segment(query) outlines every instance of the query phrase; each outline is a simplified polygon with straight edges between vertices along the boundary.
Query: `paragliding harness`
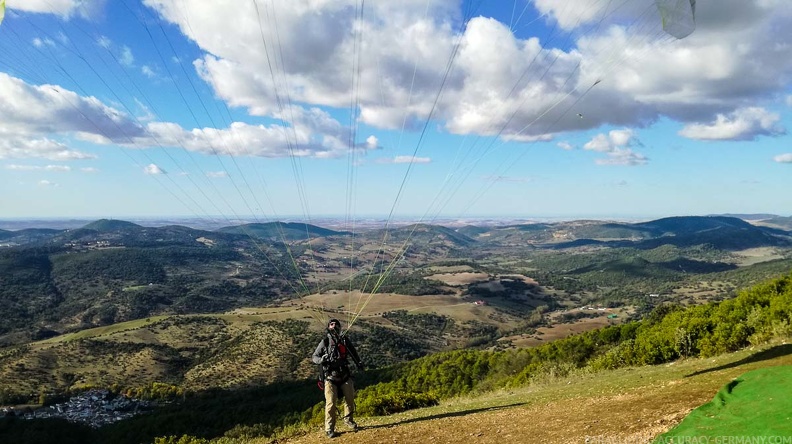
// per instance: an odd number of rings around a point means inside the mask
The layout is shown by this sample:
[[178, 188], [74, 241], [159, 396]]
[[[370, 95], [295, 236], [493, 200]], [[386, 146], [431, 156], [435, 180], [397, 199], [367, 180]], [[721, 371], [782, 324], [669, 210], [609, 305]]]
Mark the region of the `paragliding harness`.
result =
[[349, 380], [351, 374], [348, 363], [347, 356], [348, 352], [343, 335], [335, 339], [331, 339], [329, 332], [323, 340], [327, 358], [327, 362], [320, 365], [317, 384], [320, 390], [324, 391], [325, 385], [325, 381], [330, 381], [337, 388]]

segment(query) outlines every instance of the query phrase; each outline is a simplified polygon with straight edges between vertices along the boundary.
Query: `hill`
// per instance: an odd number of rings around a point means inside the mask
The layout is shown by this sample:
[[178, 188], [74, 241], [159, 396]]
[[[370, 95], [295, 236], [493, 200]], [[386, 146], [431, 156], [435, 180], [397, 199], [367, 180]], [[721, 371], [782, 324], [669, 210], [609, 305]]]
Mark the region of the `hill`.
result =
[[651, 248], [666, 244], [687, 247], [705, 244], [711, 244], [716, 248], [731, 250], [767, 246], [792, 246], [789, 233], [776, 227], [755, 225], [735, 217], [715, 216], [682, 216], [665, 218], [639, 223], [623, 223], [583, 220], [565, 222], [524, 224], [490, 228], [464, 229], [484, 246], [499, 246], [504, 248], [529, 245], [534, 247], [573, 248], [584, 246]]
[[0, 242], [6, 243], [10, 245], [16, 245], [37, 242], [51, 238], [63, 230], [40, 228], [27, 228], [14, 231], [4, 230], [0, 230]]
[[792, 231], [792, 217], [775, 216], [770, 218], [760, 220], [755, 222], [756, 225], [772, 227], [777, 228], [788, 231]]
[[456, 230], [437, 225], [425, 224], [414, 224], [386, 230], [375, 230], [364, 234], [367, 238], [380, 239], [385, 239], [385, 242], [391, 245], [402, 243], [408, 240], [412, 243], [423, 246], [434, 245], [442, 245], [454, 248], [466, 247], [475, 243], [476, 241]]
[[88, 230], [92, 230], [102, 232], [126, 230], [132, 230], [142, 228], [141, 226], [130, 222], [119, 220], [100, 219], [85, 225], [81, 228]]
[[221, 233], [230, 233], [283, 242], [291, 241], [306, 240], [313, 238], [332, 236], [345, 236], [352, 233], [341, 231], [337, 231], [328, 229], [305, 223], [296, 223], [271, 222], [267, 223], [256, 223], [225, 227], [215, 230]]

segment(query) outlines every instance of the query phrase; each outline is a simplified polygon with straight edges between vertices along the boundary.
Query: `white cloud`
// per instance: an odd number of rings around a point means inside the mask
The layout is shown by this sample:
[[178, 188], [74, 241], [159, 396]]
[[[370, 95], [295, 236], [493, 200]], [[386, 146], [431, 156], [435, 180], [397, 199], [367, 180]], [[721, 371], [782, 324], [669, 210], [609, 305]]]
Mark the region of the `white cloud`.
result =
[[103, 104], [96, 97], [82, 97], [73, 92], [54, 85], [31, 85], [0, 71], [0, 115], [3, 115], [3, 125], [0, 129], [6, 135], [24, 136], [28, 138], [39, 137], [60, 133], [72, 133], [78, 135], [94, 136], [111, 141], [123, 141], [142, 134], [144, 130], [124, 113]]
[[141, 70], [142, 74], [149, 78], [155, 78], [156, 74], [152, 68], [146, 65], [142, 65]]
[[150, 164], [145, 167], [144, 168], [144, 174], [149, 175], [160, 175], [167, 174], [167, 172], [155, 164]]
[[[290, 97], [293, 103], [348, 108], [353, 84], [348, 68], [355, 46], [356, 28], [363, 33], [358, 83], [361, 122], [384, 128], [420, 128], [431, 111], [456, 41], [461, 43], [455, 63], [432, 116], [451, 133], [498, 135], [508, 140], [545, 140], [558, 132], [595, 128], [601, 125], [643, 126], [665, 115], [684, 122], [700, 122], [756, 103], [756, 97], [769, 97], [784, 90], [792, 79], [792, 34], [772, 31], [792, 27], [792, 12], [776, 0], [724, 0], [716, 4], [699, 3], [697, 11], [698, 30], [684, 40], [674, 41], [662, 35], [662, 22], [652, 0], [637, 0], [623, 5], [591, 0], [536, 0], [535, 7], [573, 32], [572, 48], [566, 51], [542, 47], [543, 40], [516, 38], [507, 25], [482, 16], [473, 18], [459, 35], [460, 3], [452, 0], [376, 2], [368, 6], [362, 23], [353, 23], [354, 0], [278, 0], [260, 6], [258, 17], [252, 3], [231, 9], [215, 2], [202, 2], [185, 9], [177, 0], [144, 0], [207, 53], [193, 62], [200, 76], [231, 106], [243, 107], [256, 116], [282, 115], [278, 98]], [[278, 17], [281, 57], [263, 43], [274, 41], [273, 15]]]
[[82, 167], [84, 168], [80, 168], [80, 171], [87, 173], [95, 173], [99, 171], [97, 168], [93, 167]]
[[17, 136], [10, 136], [6, 137], [0, 137], [0, 159], [14, 159], [37, 158], [58, 161], [66, 161], [84, 159], [91, 159], [96, 157], [94, 155], [70, 149], [62, 143], [45, 138], [29, 138]]
[[426, 164], [431, 163], [431, 158], [425, 157], [401, 156], [394, 156], [396, 157], [390, 158], [377, 159], [377, 163], [392, 164], [402, 164], [406, 163], [421, 164]]
[[600, 152], [612, 152], [619, 148], [630, 146], [638, 142], [633, 131], [629, 129], [624, 129], [622, 130], [613, 130], [606, 134], [598, 134], [590, 141], [583, 145], [583, 149]]
[[131, 49], [127, 46], [123, 46], [121, 49], [121, 53], [119, 58], [119, 62], [123, 65], [129, 67], [133, 66], [135, 59]]
[[648, 158], [641, 154], [635, 152], [628, 148], [618, 148], [606, 153], [607, 157], [603, 159], [596, 159], [594, 163], [600, 165], [638, 166], [648, 164]]
[[6, 5], [8, 9], [39, 13], [54, 14], [66, 19], [76, 16], [86, 18], [90, 18], [95, 16], [102, 11], [106, 0], [7, 0]]
[[784, 154], [778, 155], [774, 157], [774, 161], [780, 163], [792, 163], [792, 153], [786, 153]]
[[640, 142], [637, 138], [633, 130], [627, 129], [621, 130], [613, 130], [606, 134], [599, 134], [595, 136], [582, 147], [585, 150], [593, 151], [606, 154], [606, 158], [595, 159], [595, 163], [599, 165], [614, 165], [633, 166], [648, 164], [648, 158], [641, 154], [633, 151], [630, 147], [641, 146]]
[[112, 45], [112, 40], [105, 36], [100, 36], [97, 40], [97, 44], [103, 48], [108, 49], [110, 49]]
[[787, 106], [792, 106], [792, 95], [787, 95], [785, 99], [785, 102]]
[[[136, 144], [154, 145], [154, 138], [160, 143], [167, 146], [181, 146], [188, 150], [211, 154], [220, 154], [236, 156], [277, 157], [303, 157], [332, 158], [344, 156], [348, 153], [349, 130], [324, 111], [314, 108], [308, 110], [296, 107], [287, 114], [294, 119], [293, 127], [254, 125], [235, 121], [226, 129], [207, 128], [187, 130], [174, 123], [153, 122], [147, 125], [148, 134], [135, 139]], [[353, 148], [361, 152], [380, 149], [379, 143], [376, 137], [370, 135], [364, 142], [358, 144]]]
[[12, 164], [6, 166], [6, 169], [12, 170], [23, 171], [41, 171], [39, 170], [47, 171], [66, 172], [71, 171], [71, 167], [64, 165], [48, 165], [44, 166], [34, 165], [26, 165]]
[[558, 147], [564, 150], [573, 150], [574, 148], [574, 146], [568, 142], [566, 141], [562, 141], [557, 143], [557, 147]]
[[40, 180], [38, 183], [39, 186], [48, 187], [56, 187], [59, 185], [56, 183], [52, 182], [48, 180]]
[[228, 173], [225, 171], [214, 171], [210, 172], [206, 172], [206, 176], [210, 178], [223, 178], [228, 177]]
[[786, 133], [785, 129], [780, 123], [780, 116], [775, 113], [769, 112], [763, 108], [755, 107], [737, 109], [728, 115], [718, 114], [713, 122], [709, 124], [691, 124], [684, 127], [678, 134], [688, 138], [703, 140], [753, 140], [760, 136], [776, 136]]
[[33, 38], [32, 43], [35, 47], [40, 48], [44, 47], [45, 46], [55, 46], [55, 42], [52, 40], [48, 38], [40, 39], [42, 38]]
[[[329, 113], [318, 108], [291, 107], [287, 112], [291, 126], [275, 124], [268, 126], [234, 122], [227, 129], [205, 128], [186, 129], [174, 123], [149, 121], [144, 128], [139, 122], [151, 120], [155, 117], [139, 102], [135, 102], [144, 115], [139, 120], [104, 104], [94, 97], [82, 97], [71, 91], [52, 85], [30, 85], [19, 79], [0, 72], [0, 114], [5, 115], [0, 133], [0, 158], [45, 158], [53, 160], [69, 160], [91, 158], [96, 156], [69, 149], [64, 143], [47, 138], [52, 135], [63, 136], [72, 135], [82, 140], [98, 144], [116, 143], [132, 148], [143, 148], [157, 146], [179, 147], [207, 154], [220, 154], [240, 156], [279, 157], [297, 156], [302, 157], [331, 158], [345, 156], [349, 150], [350, 130], [332, 117]], [[380, 149], [379, 142], [375, 136], [370, 136], [352, 148], [361, 152]]]

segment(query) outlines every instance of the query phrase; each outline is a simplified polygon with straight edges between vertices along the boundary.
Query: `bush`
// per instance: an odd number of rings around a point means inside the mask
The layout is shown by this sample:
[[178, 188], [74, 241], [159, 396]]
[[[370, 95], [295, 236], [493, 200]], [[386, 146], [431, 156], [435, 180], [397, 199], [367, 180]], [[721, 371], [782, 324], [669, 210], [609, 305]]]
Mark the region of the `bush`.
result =
[[361, 416], [379, 416], [392, 414], [412, 409], [434, 406], [438, 405], [439, 401], [438, 397], [430, 393], [420, 393], [407, 392], [403, 393], [375, 393], [369, 396], [363, 397], [358, 404], [358, 411]]

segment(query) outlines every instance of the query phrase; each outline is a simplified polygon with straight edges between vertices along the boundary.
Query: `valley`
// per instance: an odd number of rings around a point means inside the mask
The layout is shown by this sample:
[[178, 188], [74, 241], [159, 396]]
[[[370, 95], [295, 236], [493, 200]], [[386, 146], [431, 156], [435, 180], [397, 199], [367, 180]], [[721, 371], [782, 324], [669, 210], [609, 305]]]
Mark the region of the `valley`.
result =
[[693, 305], [730, 298], [740, 289], [792, 268], [792, 244], [789, 233], [728, 217], [687, 217], [633, 224], [586, 221], [479, 227], [405, 226], [352, 233], [296, 224], [261, 224], [208, 231], [179, 226], [145, 227], [122, 221], [100, 220], [75, 229], [1, 233], [17, 245], [0, 249], [2, 286], [0, 370], [3, 400], [34, 403], [43, 392], [52, 396], [85, 387], [137, 387], [161, 381], [191, 390], [245, 387], [310, 377], [314, 370], [308, 358], [325, 320], [335, 316], [347, 323], [371, 365], [385, 366], [444, 350], [474, 348], [500, 350], [536, 346], [571, 335], [640, 318], [661, 304]]

